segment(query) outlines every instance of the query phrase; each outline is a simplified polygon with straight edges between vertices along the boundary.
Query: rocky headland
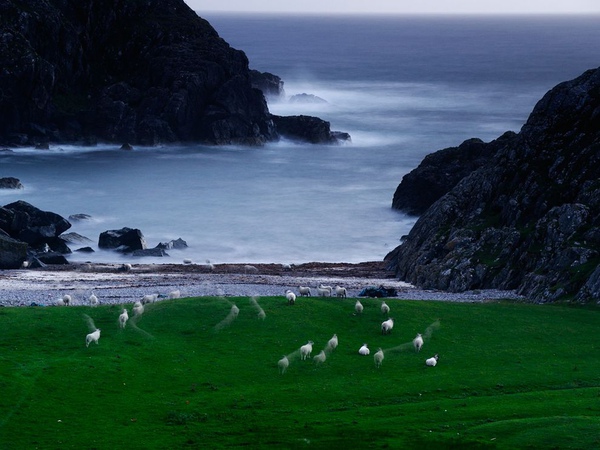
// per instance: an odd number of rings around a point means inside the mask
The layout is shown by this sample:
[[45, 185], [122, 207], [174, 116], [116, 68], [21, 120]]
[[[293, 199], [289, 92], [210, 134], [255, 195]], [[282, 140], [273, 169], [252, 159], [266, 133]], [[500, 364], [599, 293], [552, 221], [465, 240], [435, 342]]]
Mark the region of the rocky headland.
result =
[[[257, 145], [276, 140], [286, 132], [280, 133], [264, 97], [283, 93], [283, 83], [277, 76], [250, 70], [247, 55], [226, 43], [208, 22], [200, 17], [181, 0], [112, 1], [74, 0], [39, 0], [33, 3], [10, 0], [0, 0], [0, 145], [47, 147], [48, 143], [74, 143], [91, 145], [101, 142], [135, 145], [153, 145], [176, 142]], [[319, 136], [326, 136], [323, 141], [309, 134], [308, 142], [337, 142], [336, 135], [322, 132], [321, 127], [330, 127], [328, 122], [313, 117], [313, 122], [320, 121]], [[307, 133], [295, 133], [293, 139], [301, 138]]]
[[475, 289], [513, 289], [535, 302], [570, 300], [584, 303], [599, 301], [600, 294], [600, 69], [588, 70], [576, 79], [561, 83], [547, 93], [537, 104], [519, 133], [508, 133], [489, 143], [472, 139], [455, 148], [442, 150], [427, 157], [419, 167], [404, 177], [394, 196], [393, 207], [421, 216], [399, 246], [385, 257], [388, 267], [398, 278], [422, 288], [460, 292]]

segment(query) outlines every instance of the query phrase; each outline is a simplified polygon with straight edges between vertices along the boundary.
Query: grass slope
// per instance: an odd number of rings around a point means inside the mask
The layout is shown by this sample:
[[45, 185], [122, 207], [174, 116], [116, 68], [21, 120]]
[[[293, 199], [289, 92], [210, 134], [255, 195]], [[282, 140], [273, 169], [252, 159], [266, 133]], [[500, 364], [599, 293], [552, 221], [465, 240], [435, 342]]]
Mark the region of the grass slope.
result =
[[[388, 300], [396, 325], [390, 336], [380, 334], [381, 313], [378, 300], [364, 299], [365, 311], [360, 317], [353, 314], [355, 299], [299, 299], [295, 306], [287, 306], [284, 298], [259, 298], [267, 318], [262, 322], [248, 298], [198, 298], [166, 301], [146, 306], [144, 315], [121, 331], [116, 321], [122, 307], [2, 308], [0, 314], [0, 449], [218, 448], [235, 446], [289, 448], [567, 448], [588, 449], [600, 447], [600, 398], [599, 309], [505, 303], [466, 304]], [[324, 364], [317, 366], [312, 360], [300, 361], [298, 348], [313, 339], [315, 356], [335, 332], [341, 342]], [[85, 348], [86, 313], [102, 331], [99, 344]], [[439, 320], [439, 327], [432, 326], [421, 354], [416, 354], [407, 343]], [[386, 350], [383, 365], [377, 370], [371, 357], [379, 346]], [[285, 353], [292, 361], [285, 375], [278, 374], [277, 362]], [[241, 311], [232, 323], [224, 322], [234, 300]], [[425, 367], [424, 360], [437, 352], [441, 356], [437, 368]], [[359, 356], [357, 350], [365, 341], [370, 345], [371, 356]]]

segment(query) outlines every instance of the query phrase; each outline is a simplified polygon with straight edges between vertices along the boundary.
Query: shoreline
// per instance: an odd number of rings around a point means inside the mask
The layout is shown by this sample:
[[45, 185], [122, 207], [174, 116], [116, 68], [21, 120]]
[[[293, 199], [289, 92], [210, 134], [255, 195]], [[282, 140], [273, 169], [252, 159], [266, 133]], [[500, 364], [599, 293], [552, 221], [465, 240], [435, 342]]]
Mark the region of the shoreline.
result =
[[287, 289], [297, 292], [299, 285], [310, 286], [315, 296], [317, 284], [340, 285], [347, 289], [349, 297], [356, 297], [365, 287], [382, 285], [397, 290], [398, 295], [392, 298], [411, 300], [432, 300], [462, 302], [481, 302], [505, 299], [523, 299], [512, 291], [482, 290], [457, 293], [419, 289], [407, 283], [397, 280], [390, 271], [386, 270], [384, 262], [342, 263], [311, 263], [286, 265], [278, 264], [217, 264], [213, 265], [191, 264], [133, 264], [130, 270], [123, 270], [123, 264], [79, 263], [35, 269], [0, 270], [0, 306], [54, 306], [65, 293], [71, 296], [73, 305], [89, 305], [88, 299], [92, 292], [99, 298], [100, 304], [126, 304], [141, 300], [144, 295], [158, 294], [160, 299], [166, 299], [171, 291], [179, 290], [182, 297], [222, 296], [227, 297], [284, 296]]

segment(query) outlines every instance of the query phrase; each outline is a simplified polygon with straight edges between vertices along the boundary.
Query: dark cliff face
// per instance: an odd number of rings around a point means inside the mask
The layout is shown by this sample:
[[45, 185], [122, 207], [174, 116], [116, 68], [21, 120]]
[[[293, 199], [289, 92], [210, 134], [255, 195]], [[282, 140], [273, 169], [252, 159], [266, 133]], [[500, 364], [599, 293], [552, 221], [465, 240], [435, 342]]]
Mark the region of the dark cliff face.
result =
[[387, 255], [386, 260], [400, 278], [423, 287], [459, 291], [484, 288], [515, 289], [533, 301], [551, 301], [567, 297], [583, 302], [600, 300], [600, 69], [588, 71], [574, 80], [559, 84], [539, 101], [519, 134], [487, 144], [490, 156], [480, 167], [471, 171], [426, 210], [416, 223], [403, 244]]
[[48, 141], [100, 140], [144, 144], [177, 141], [197, 141], [218, 144], [232, 143], [259, 144], [278, 137], [262, 93], [251, 86], [248, 61], [244, 53], [230, 47], [207, 22], [199, 17], [181, 0], [38, 0], [26, 2], [0, 0], [0, 141], [7, 146]]

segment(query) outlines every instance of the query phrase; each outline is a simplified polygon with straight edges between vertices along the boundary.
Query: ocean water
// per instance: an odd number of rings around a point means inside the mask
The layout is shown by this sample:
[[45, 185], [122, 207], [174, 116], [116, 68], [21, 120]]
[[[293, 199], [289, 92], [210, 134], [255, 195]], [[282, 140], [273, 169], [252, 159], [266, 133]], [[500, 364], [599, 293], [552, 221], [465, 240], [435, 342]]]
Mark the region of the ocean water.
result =
[[246, 51], [253, 69], [275, 73], [283, 78], [287, 97], [305, 92], [326, 99], [326, 104], [269, 103], [270, 111], [281, 115], [302, 114], [316, 115], [331, 122], [332, 129], [351, 133], [352, 143], [336, 146], [306, 145], [283, 141], [258, 148], [201, 146], [197, 145], [137, 148], [132, 152], [121, 152], [115, 144], [94, 147], [54, 146], [48, 151], [16, 149], [11, 153], [0, 153], [0, 175], [20, 178], [26, 189], [18, 191], [0, 191], [0, 204], [21, 200], [66, 217], [80, 212], [92, 215], [91, 221], [75, 222], [70, 230], [91, 238], [94, 248], [102, 231], [125, 227], [140, 228], [150, 246], [182, 237], [190, 247], [181, 251], [170, 251], [170, 257], [137, 259], [102, 250], [91, 254], [72, 253], [70, 261], [179, 263], [186, 257], [196, 262], [231, 263], [298, 263], [311, 261], [354, 262], [382, 259], [412, 227], [416, 219], [390, 209], [394, 191], [404, 175], [418, 165], [426, 154], [476, 136], [488, 142], [508, 130], [518, 131], [541, 96], [552, 87], [599, 65], [600, 17], [489, 17], [208, 15], [200, 12], [233, 47]]

